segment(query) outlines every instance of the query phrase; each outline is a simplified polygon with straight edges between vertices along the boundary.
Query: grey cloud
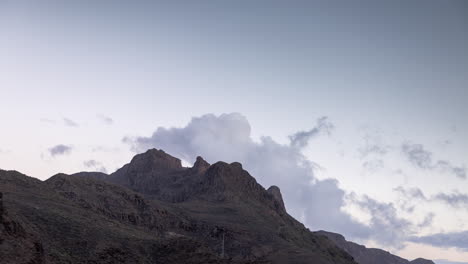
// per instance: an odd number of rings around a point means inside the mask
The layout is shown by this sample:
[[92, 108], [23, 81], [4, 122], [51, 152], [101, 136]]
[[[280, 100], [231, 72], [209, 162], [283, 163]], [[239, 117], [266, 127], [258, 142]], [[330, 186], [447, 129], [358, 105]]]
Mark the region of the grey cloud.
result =
[[468, 250], [468, 231], [460, 231], [462, 232], [457, 232], [439, 233], [426, 236], [412, 236], [409, 240], [413, 242], [425, 244], [437, 247], [448, 248], [457, 248], [463, 250]]
[[73, 147], [68, 145], [58, 144], [60, 145], [57, 145], [48, 149], [49, 152], [52, 157], [68, 154], [72, 151]]
[[413, 165], [423, 169], [430, 169], [433, 167], [432, 162], [432, 153], [424, 149], [423, 145], [419, 144], [415, 144], [405, 143], [402, 146], [402, 150], [404, 154], [405, 154], [407, 158]]
[[77, 123], [74, 121], [68, 118], [63, 118], [63, 121], [66, 126], [73, 127], [77, 127], [79, 126], [78, 123]]
[[432, 198], [439, 201], [442, 201], [454, 207], [467, 207], [468, 209], [468, 196], [467, 194], [463, 194], [456, 192], [455, 192], [451, 194], [442, 193], [438, 193]]
[[399, 186], [393, 189], [398, 192], [404, 196], [408, 198], [415, 198], [420, 199], [427, 200], [426, 196], [424, 194], [421, 189], [417, 188], [408, 188], [406, 189], [401, 186]]
[[106, 173], [107, 173], [107, 169], [104, 167], [102, 163], [95, 160], [88, 160], [83, 163], [83, 164], [87, 169], [91, 169], [95, 171]]
[[114, 122], [114, 120], [110, 117], [103, 115], [101, 115], [101, 114], [97, 116], [99, 120], [103, 123], [107, 125], [112, 125]]
[[429, 202], [442, 202], [447, 204], [453, 207], [462, 208], [468, 208], [468, 194], [464, 194], [457, 191], [456, 190], [451, 193], [446, 193], [440, 192], [434, 195], [429, 196], [429, 197], [424, 194], [419, 188], [410, 188], [406, 189], [400, 186], [394, 189], [394, 190], [401, 194], [407, 200], [403, 203], [408, 203], [413, 200], [417, 199], [418, 200]]
[[332, 126], [326, 118], [319, 119], [316, 126], [309, 131], [292, 134], [290, 144], [281, 144], [269, 137], [263, 137], [258, 141], [254, 141], [251, 136], [251, 126], [245, 117], [236, 113], [218, 115], [209, 114], [193, 118], [185, 127], [177, 128], [166, 128], [160, 127], [149, 137], [124, 138], [123, 142], [129, 143], [133, 151], [142, 152], [150, 148], [160, 148], [176, 156], [193, 163], [199, 154], [211, 163], [221, 160], [228, 162], [238, 161], [265, 187], [276, 185], [280, 187], [289, 213], [298, 219], [302, 220], [311, 229], [323, 229], [344, 234], [351, 239], [361, 239], [374, 238], [384, 245], [396, 245], [403, 234], [394, 230], [408, 230], [407, 223], [397, 217], [395, 210], [391, 205], [383, 205], [367, 197], [365, 201], [360, 201], [360, 205], [370, 211], [373, 216], [372, 225], [368, 226], [359, 222], [342, 210], [346, 200], [346, 193], [338, 186], [338, 182], [332, 179], [318, 180], [314, 175], [315, 164], [304, 156], [301, 151], [309, 139], [322, 132], [329, 133]]
[[426, 150], [422, 144], [413, 144], [407, 142], [402, 145], [401, 149], [407, 159], [411, 163], [415, 166], [422, 169], [429, 170], [438, 170], [450, 173], [462, 179], [466, 179], [466, 168], [459, 166], [455, 166], [448, 161], [444, 160], [433, 161], [433, 153]]
[[395, 207], [392, 203], [385, 203], [379, 202], [365, 195], [361, 198], [357, 198], [352, 194], [350, 199], [354, 201], [353, 202], [371, 215], [370, 224], [370, 230], [372, 230], [373, 234], [372, 238], [387, 246], [391, 246], [395, 248], [400, 249], [404, 247], [403, 243], [414, 228], [415, 225], [405, 219], [401, 218], [397, 215], [397, 211]]
[[310, 139], [322, 133], [330, 134], [334, 127], [334, 126], [330, 121], [329, 123], [328, 117], [322, 117], [317, 120], [317, 123], [315, 127], [310, 130], [306, 131], [301, 131], [297, 132], [289, 137], [291, 146], [301, 148], [306, 147]]

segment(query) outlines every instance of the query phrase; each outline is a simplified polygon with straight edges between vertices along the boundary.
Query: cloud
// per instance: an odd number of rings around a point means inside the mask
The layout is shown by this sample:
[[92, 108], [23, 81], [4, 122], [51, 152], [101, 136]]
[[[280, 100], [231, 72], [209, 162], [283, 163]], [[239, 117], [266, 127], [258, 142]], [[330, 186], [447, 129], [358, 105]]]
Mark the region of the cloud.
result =
[[67, 118], [63, 118], [63, 121], [66, 126], [73, 127], [77, 127], [79, 126], [77, 122], [76, 124], [76, 122], [72, 120]]
[[463, 250], [468, 250], [468, 231], [462, 231], [460, 232], [456, 232], [440, 233], [424, 236], [412, 236], [409, 240], [416, 243], [420, 243], [429, 245], [437, 247], [448, 248], [457, 248]]
[[350, 199], [357, 205], [371, 216], [369, 223], [369, 228], [372, 232], [372, 238], [384, 245], [400, 249], [404, 247], [403, 241], [405, 241], [408, 234], [413, 233], [414, 226], [410, 221], [401, 218], [397, 215], [397, 211], [395, 207], [392, 203], [385, 203], [379, 202], [365, 195], [357, 199], [355, 195], [351, 195]]
[[322, 117], [317, 120], [317, 123], [315, 127], [310, 130], [306, 131], [301, 131], [297, 132], [290, 136], [289, 137], [291, 146], [296, 147], [302, 148], [306, 147], [310, 139], [322, 133], [330, 134], [334, 127], [334, 126], [330, 121], [329, 123], [328, 117]]
[[103, 123], [107, 125], [112, 125], [114, 122], [114, 120], [110, 117], [103, 115], [99, 114], [98, 116], [97, 114], [98, 119]]
[[84, 161], [83, 165], [88, 169], [92, 169], [92, 170], [100, 172], [107, 173], [107, 169], [104, 167], [102, 163], [95, 160], [86, 160], [88, 161]]
[[417, 188], [405, 188], [401, 186], [397, 186], [399, 187], [394, 188], [394, 191], [398, 192], [407, 198], [409, 198], [414, 199], [414, 198], [418, 199], [427, 200], [426, 196], [424, 194], [421, 189]]
[[428, 197], [418, 188], [410, 188], [406, 189], [400, 186], [394, 189], [394, 190], [402, 195], [406, 200], [404, 202], [406, 205], [409, 201], [420, 200], [428, 202], [442, 202], [456, 208], [468, 208], [468, 194], [464, 194], [459, 192], [455, 190], [451, 193], [446, 193], [440, 192], [436, 194], [432, 195]]
[[431, 212], [432, 213], [427, 214], [421, 223], [418, 224], [418, 227], [421, 228], [427, 227], [432, 225], [435, 215], [435, 214]]
[[58, 144], [60, 145], [57, 145], [48, 149], [49, 153], [52, 157], [68, 154], [72, 152], [73, 147], [68, 145]]
[[429, 169], [433, 168], [432, 161], [432, 153], [428, 151], [425, 150], [422, 144], [414, 144], [404, 143], [402, 146], [402, 150], [405, 155], [410, 162], [411, 163], [415, 166], [424, 169]]
[[344, 234], [351, 239], [367, 239], [372, 238], [384, 245], [395, 245], [399, 244], [404, 232], [410, 229], [409, 224], [397, 216], [392, 204], [381, 204], [368, 197], [361, 199], [356, 198], [352, 200], [370, 213], [372, 219], [369, 226], [357, 221], [353, 217], [343, 210], [347, 195], [339, 186], [339, 182], [333, 179], [318, 180], [314, 175], [315, 164], [304, 156], [301, 151], [308, 143], [310, 139], [322, 133], [329, 134], [333, 126], [326, 118], [320, 118], [312, 129], [290, 135], [290, 144], [281, 144], [267, 136], [262, 137], [256, 142], [251, 136], [251, 126], [245, 117], [237, 113], [218, 115], [209, 114], [198, 117], [194, 117], [186, 126], [178, 128], [158, 127], [150, 137], [144, 137], [124, 138], [123, 141], [129, 144], [134, 151], [143, 152], [150, 148], [160, 148], [176, 156], [193, 163], [198, 155], [202, 156], [211, 163], [221, 160], [228, 162], [238, 161], [265, 187], [276, 185], [280, 187], [289, 213], [306, 224], [310, 229], [323, 229]]
[[432, 152], [426, 150], [422, 144], [414, 144], [406, 142], [400, 147], [403, 153], [410, 163], [416, 167], [427, 170], [437, 170], [450, 173], [462, 179], [466, 179], [466, 167], [456, 166], [452, 165], [449, 161], [443, 160], [433, 161], [433, 156]]
[[468, 195], [457, 192], [453, 192], [455, 193], [448, 194], [444, 193], [440, 193], [436, 194], [433, 198], [435, 200], [442, 201], [454, 207], [464, 207], [468, 208]]

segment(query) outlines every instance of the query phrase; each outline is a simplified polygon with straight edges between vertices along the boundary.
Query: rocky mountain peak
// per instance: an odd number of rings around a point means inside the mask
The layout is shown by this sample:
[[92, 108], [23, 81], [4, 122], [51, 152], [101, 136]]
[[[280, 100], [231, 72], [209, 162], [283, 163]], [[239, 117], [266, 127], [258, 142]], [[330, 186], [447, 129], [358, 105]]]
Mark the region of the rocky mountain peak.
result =
[[181, 160], [172, 156], [161, 150], [154, 149], [150, 149], [144, 153], [138, 154], [131, 160], [130, 165], [133, 170], [140, 171], [167, 170], [178, 169], [182, 169]]
[[269, 187], [267, 191], [267, 192], [273, 196], [274, 200], [278, 203], [279, 209], [286, 211], [283, 200], [281, 192], [279, 187], [278, 187], [274, 185], [270, 187]]
[[201, 156], [198, 156], [196, 159], [196, 161], [193, 166], [192, 169], [193, 169], [198, 172], [203, 172], [207, 170], [210, 166], [210, 164], [204, 160]]

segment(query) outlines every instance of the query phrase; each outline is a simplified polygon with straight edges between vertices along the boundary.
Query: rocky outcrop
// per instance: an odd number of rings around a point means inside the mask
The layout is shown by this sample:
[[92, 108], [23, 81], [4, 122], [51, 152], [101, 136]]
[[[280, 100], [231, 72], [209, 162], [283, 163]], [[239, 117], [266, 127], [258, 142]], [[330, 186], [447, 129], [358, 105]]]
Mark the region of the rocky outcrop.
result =
[[283, 200], [281, 192], [279, 188], [279, 187], [273, 185], [267, 190], [269, 194], [271, 194], [272, 195], [274, 199], [277, 204], [277, 207], [278, 209], [283, 211], [286, 212], [285, 206]]
[[196, 159], [196, 161], [193, 166], [192, 169], [193, 170], [197, 173], [204, 173], [210, 166], [210, 164], [204, 160], [201, 156], [198, 156]]

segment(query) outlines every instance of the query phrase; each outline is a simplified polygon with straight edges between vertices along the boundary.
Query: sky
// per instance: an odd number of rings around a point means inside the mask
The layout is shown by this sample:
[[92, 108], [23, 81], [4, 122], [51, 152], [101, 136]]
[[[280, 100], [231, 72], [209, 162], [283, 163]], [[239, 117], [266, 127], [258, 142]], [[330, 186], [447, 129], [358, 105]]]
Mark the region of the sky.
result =
[[111, 173], [126, 163], [137, 153], [155, 147], [181, 158], [188, 167], [199, 154], [212, 164], [219, 160], [240, 162], [263, 186], [278, 185], [282, 191], [288, 212], [314, 230], [323, 229], [341, 233], [351, 240], [370, 246], [380, 247], [409, 259], [420, 257], [437, 259], [436, 263], [468, 262], [468, 103], [468, 3], [463, 1], [190, 1], [0, 1], [0, 169], [13, 169], [44, 180], [58, 172], [99, 171]]

